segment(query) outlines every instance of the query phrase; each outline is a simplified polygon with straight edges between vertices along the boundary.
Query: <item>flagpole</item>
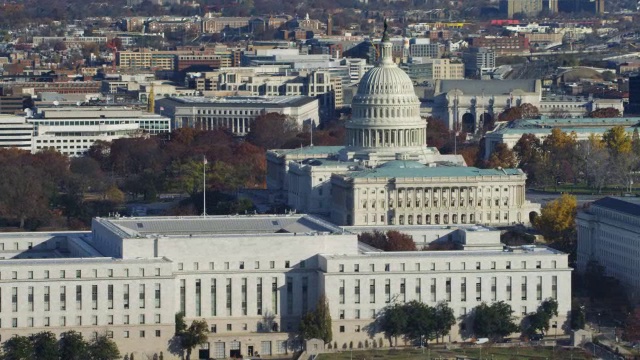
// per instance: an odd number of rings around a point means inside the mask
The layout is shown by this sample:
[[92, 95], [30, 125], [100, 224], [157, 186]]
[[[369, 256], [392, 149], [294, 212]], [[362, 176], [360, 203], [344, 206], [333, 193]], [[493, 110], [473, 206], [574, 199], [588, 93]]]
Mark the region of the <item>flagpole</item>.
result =
[[207, 162], [206, 157], [204, 157], [203, 164], [203, 217], [206, 217], [206, 168]]

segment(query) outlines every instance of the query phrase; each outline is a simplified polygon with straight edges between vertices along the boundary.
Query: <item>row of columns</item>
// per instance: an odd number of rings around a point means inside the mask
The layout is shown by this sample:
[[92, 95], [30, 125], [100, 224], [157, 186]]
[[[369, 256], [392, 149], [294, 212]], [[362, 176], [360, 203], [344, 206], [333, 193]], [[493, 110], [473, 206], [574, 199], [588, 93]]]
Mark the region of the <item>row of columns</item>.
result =
[[424, 146], [426, 143], [426, 129], [422, 128], [423, 129], [385, 129], [381, 130], [369, 129], [350, 129], [347, 133], [349, 146], [370, 147], [393, 147]]
[[183, 122], [182, 127], [189, 127], [204, 130], [212, 130], [222, 128], [228, 129], [235, 134], [245, 134], [249, 132], [251, 119], [247, 118], [230, 118], [198, 117], [194, 119], [193, 118]]

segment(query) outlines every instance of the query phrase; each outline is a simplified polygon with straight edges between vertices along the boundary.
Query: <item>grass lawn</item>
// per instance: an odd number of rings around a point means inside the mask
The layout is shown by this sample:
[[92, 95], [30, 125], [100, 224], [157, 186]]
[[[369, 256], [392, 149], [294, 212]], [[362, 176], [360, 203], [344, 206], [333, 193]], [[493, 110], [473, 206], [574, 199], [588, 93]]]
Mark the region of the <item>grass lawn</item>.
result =
[[[558, 347], [555, 351], [550, 347], [515, 347], [511, 348], [485, 347], [475, 347], [452, 350], [432, 350], [430, 353], [430, 359], [454, 359], [458, 356], [473, 359], [479, 359], [498, 360], [546, 360], [557, 359], [568, 360], [572, 359], [577, 360], [581, 360], [592, 359], [589, 354], [580, 349], [566, 350]], [[429, 358], [429, 352], [425, 348], [424, 355], [420, 349], [403, 350], [397, 349], [387, 349], [383, 350], [369, 350], [363, 351], [359, 350], [349, 351], [343, 351], [339, 353], [329, 354], [321, 354], [316, 360], [374, 360], [378, 359], [383, 360], [424, 360]]]

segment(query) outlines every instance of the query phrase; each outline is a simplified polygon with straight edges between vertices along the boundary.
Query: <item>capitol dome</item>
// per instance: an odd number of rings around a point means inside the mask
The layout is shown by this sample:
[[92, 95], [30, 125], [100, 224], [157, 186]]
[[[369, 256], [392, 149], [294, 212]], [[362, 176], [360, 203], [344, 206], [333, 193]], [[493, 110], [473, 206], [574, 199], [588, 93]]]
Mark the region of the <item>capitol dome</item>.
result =
[[352, 152], [355, 158], [370, 159], [374, 153], [379, 161], [388, 161], [397, 158], [396, 154], [409, 154], [413, 152], [423, 152], [426, 145], [426, 121], [420, 117], [420, 102], [415, 93], [413, 83], [407, 74], [394, 63], [392, 56], [392, 45], [387, 36], [386, 29], [380, 47], [380, 60], [376, 67], [372, 68], [362, 77], [352, 101], [352, 117], [346, 124], [347, 151]]

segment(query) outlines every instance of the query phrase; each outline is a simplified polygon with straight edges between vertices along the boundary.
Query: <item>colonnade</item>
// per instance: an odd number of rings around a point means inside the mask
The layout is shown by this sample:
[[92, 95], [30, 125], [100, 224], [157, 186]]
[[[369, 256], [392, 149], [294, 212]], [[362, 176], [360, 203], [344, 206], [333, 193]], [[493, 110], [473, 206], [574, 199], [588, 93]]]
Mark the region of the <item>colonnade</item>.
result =
[[424, 146], [426, 143], [426, 129], [422, 128], [416, 129], [348, 129], [347, 136], [348, 145], [360, 147], [397, 147]]
[[245, 134], [249, 132], [250, 128], [250, 123], [252, 119], [248, 118], [210, 117], [198, 117], [194, 119], [190, 119], [189, 124], [183, 124], [183, 127], [190, 127], [202, 130], [212, 130], [222, 128], [228, 129], [235, 134]]

